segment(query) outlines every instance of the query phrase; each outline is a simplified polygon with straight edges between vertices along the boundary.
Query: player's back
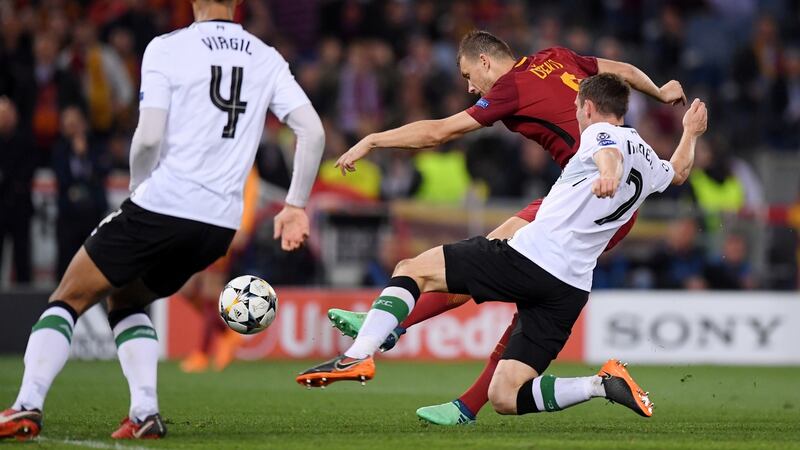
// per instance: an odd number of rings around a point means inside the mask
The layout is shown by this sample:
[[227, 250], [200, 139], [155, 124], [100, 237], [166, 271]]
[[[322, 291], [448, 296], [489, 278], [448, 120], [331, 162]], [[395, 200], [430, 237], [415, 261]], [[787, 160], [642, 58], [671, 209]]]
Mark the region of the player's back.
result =
[[[518, 231], [509, 243], [515, 249], [558, 278], [574, 286], [587, 291], [591, 288], [592, 272], [600, 255], [616, 231], [629, 220], [648, 195], [654, 192], [661, 192], [673, 181], [674, 171], [670, 162], [662, 161], [633, 128], [602, 123], [595, 123], [584, 130], [579, 150], [566, 166], [561, 176], [545, 198], [534, 221]], [[623, 175], [618, 189], [612, 198], [598, 198], [592, 192], [592, 184], [600, 175], [593, 158], [596, 152], [605, 148], [617, 148], [623, 156]]]
[[235, 23], [227, 21], [204, 21], [154, 39], [145, 51], [140, 108], [168, 108], [168, 119], [158, 165], [131, 197], [134, 202], [148, 210], [236, 229], [242, 215], [242, 190], [262, 134], [268, 105], [280, 119], [294, 108], [309, 101], [302, 92], [288, 97], [279, 92], [287, 79], [293, 80], [286, 61], [273, 49]]
[[485, 127], [499, 120], [510, 130], [519, 133], [541, 145], [562, 168], [577, 151], [580, 133], [575, 114], [575, 100], [581, 79], [597, 74], [597, 58], [578, 55], [569, 49], [557, 47], [542, 50], [532, 55], [521, 58], [509, 72], [500, 77], [490, 91], [473, 106], [466, 111]]

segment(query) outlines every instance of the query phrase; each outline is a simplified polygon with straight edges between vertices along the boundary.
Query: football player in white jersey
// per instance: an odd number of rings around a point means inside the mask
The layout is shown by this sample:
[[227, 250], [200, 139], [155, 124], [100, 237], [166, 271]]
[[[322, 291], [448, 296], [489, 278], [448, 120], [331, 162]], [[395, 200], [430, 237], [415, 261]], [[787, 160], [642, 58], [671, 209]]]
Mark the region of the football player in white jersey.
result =
[[545, 411], [557, 411], [596, 397], [603, 397], [626, 406], [642, 416], [651, 417], [654, 405], [618, 360], [609, 360], [597, 375], [574, 378], [559, 378], [542, 374], [564, 345], [572, 328], [588, 298], [597, 259], [617, 229], [629, 219], [649, 194], [686, 181], [693, 163], [696, 140], [706, 130], [707, 114], [705, 104], [695, 99], [683, 119], [683, 136], [670, 161], [662, 161], [633, 128], [623, 126], [623, 119], [628, 107], [629, 86], [617, 75], [605, 73], [583, 79], [576, 101], [577, 118], [581, 132], [580, 147], [544, 200], [535, 221], [518, 230], [510, 240], [490, 240], [480, 237], [438, 247], [398, 264], [388, 285], [374, 303], [354, 343], [343, 355], [305, 371], [296, 378], [297, 383], [308, 386], [322, 386], [338, 380], [365, 380], [374, 377], [373, 354], [389, 334], [410, 312], [421, 292], [437, 291], [471, 295], [477, 302], [507, 299], [517, 304], [519, 320], [493, 376], [489, 389], [489, 398], [495, 410], [502, 414], [522, 414]]
[[166, 432], [156, 397], [156, 369], [160, 350], [153, 324], [142, 308], [157, 298], [167, 297], [177, 291], [192, 274], [202, 270], [226, 252], [242, 216], [244, 182], [253, 163], [268, 109], [296, 132], [297, 144], [293, 177], [284, 208], [275, 218], [275, 238], [281, 237], [283, 250], [294, 250], [306, 239], [310, 227], [304, 208], [318, 169], [325, 141], [321, 121], [280, 54], [232, 21], [237, 0], [192, 0], [195, 20], [192, 26], [152, 39], [143, 56], [139, 123], [131, 144], [131, 195], [118, 210], [104, 219], [76, 254], [30, 336], [25, 355], [25, 369], [19, 394], [13, 406], [0, 414], [0, 437], [32, 438], [39, 434], [42, 423], [42, 409], [47, 390], [68, 359], [72, 330], [78, 317], [94, 304], [108, 297], [109, 320], [116, 342], [120, 364], [130, 387], [131, 403], [129, 414], [111, 437], [122, 439], [163, 437]]

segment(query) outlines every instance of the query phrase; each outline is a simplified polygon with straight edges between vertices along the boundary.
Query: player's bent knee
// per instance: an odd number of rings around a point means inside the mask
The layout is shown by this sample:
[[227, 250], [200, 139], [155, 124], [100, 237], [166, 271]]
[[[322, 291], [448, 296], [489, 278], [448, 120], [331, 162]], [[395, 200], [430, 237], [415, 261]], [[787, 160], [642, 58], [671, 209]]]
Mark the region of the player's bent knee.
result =
[[488, 391], [488, 398], [494, 410], [500, 414], [516, 414], [516, 393], [510, 375], [502, 366], [498, 366], [491, 380]]
[[511, 392], [510, 385], [505, 382], [495, 382], [494, 378], [489, 386], [488, 397], [490, 402], [494, 410], [498, 413], [504, 415], [512, 415], [516, 414], [516, 392]]
[[403, 259], [397, 263], [393, 275], [396, 276], [410, 276], [414, 275], [413, 270], [414, 268], [413, 259]]
[[80, 315], [105, 297], [112, 290], [112, 285], [100, 271], [82, 247], [76, 254], [67, 269], [58, 286], [49, 298], [50, 302], [60, 300], [70, 305]]

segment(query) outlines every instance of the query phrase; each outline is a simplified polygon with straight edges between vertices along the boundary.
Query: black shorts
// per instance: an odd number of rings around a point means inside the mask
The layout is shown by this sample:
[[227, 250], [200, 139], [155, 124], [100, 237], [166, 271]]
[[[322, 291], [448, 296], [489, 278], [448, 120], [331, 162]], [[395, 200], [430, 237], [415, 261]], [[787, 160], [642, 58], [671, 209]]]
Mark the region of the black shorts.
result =
[[140, 278], [148, 289], [164, 297], [174, 294], [194, 274], [204, 269], [220, 257], [225, 255], [234, 235], [235, 230], [192, 220], [151, 212], [126, 199], [118, 210], [105, 218], [84, 243], [88, 255], [114, 287], [122, 287]]
[[485, 301], [503, 301], [516, 303], [519, 315], [517, 324], [501, 358], [518, 360], [532, 367], [541, 375], [563, 348], [580, 313], [587, 301], [589, 293], [561, 281], [509, 246], [506, 240], [489, 240], [483, 236], [466, 240], [443, 246], [448, 291], [452, 293], [470, 294], [477, 303]]

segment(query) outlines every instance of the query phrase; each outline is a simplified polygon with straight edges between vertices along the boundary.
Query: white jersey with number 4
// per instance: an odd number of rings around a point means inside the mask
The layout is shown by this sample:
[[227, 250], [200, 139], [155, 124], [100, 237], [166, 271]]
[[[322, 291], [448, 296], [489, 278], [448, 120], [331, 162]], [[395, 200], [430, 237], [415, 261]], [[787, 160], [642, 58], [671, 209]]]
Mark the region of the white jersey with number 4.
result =
[[[674, 170], [670, 162], [661, 160], [633, 128], [602, 123], [595, 123], [585, 129], [581, 135], [581, 143], [579, 149], [566, 166], [561, 176], [544, 199], [534, 221], [517, 231], [509, 242], [510, 246], [563, 282], [587, 292], [591, 290], [593, 270], [600, 255], [618, 229], [629, 220], [648, 195], [654, 192], [662, 192], [673, 182]], [[591, 191], [593, 182], [599, 177], [599, 171], [593, 157], [602, 148], [616, 148], [621, 152], [623, 159], [623, 175], [618, 189], [613, 198], [598, 199]]]
[[149, 178], [142, 182], [131, 196], [133, 202], [150, 211], [235, 229], [240, 225], [243, 209], [242, 191], [262, 134], [268, 108], [282, 121], [293, 110], [310, 102], [293, 77], [285, 60], [277, 51], [243, 29], [239, 24], [222, 20], [197, 22], [188, 27], [153, 39], [146, 49], [142, 64], [140, 108], [156, 108], [168, 111], [167, 124], [160, 151], [160, 160]]

